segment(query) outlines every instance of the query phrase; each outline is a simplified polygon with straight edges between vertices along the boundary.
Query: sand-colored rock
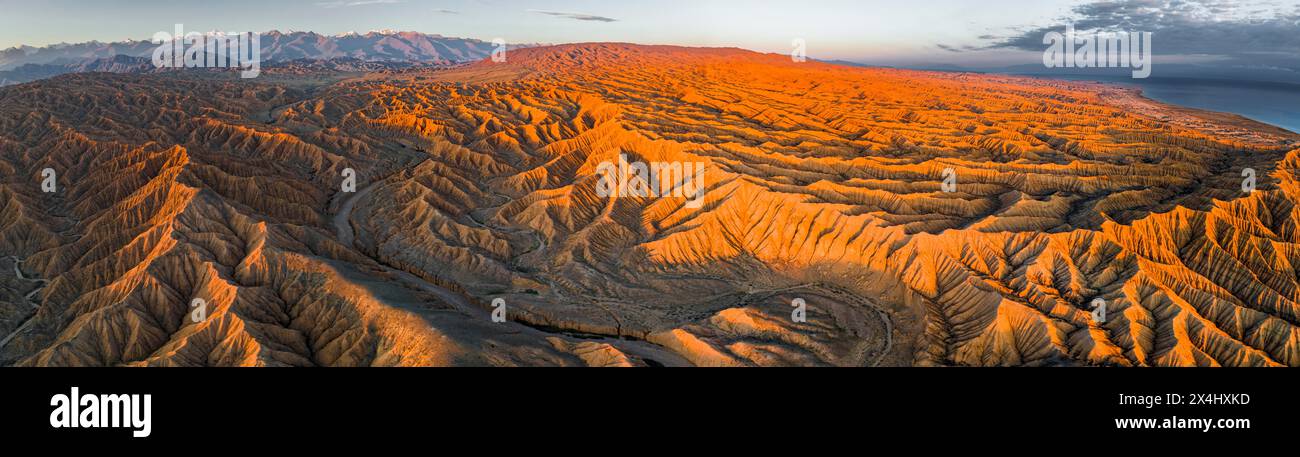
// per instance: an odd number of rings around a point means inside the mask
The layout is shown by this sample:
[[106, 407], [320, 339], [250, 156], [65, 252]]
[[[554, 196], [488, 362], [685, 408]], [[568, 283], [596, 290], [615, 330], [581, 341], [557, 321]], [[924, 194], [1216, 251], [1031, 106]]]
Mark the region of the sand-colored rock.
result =
[[[29, 305], [20, 298], [37, 286], [18, 277], [0, 279], [0, 363], [26, 365], [544, 365], [605, 366], [941, 365], [1300, 366], [1300, 284], [1292, 266], [1300, 262], [1296, 136], [1235, 119], [1167, 107], [1098, 85], [1010, 77], [846, 67], [728, 49], [586, 44], [512, 50], [506, 63], [486, 61], [451, 69], [386, 72], [310, 90], [283, 84], [153, 75], [70, 75], [0, 90], [0, 256], [20, 259], [22, 270], [48, 282]], [[619, 159], [705, 165], [702, 205], [688, 205], [688, 197], [601, 196], [598, 169]], [[40, 192], [40, 169], [59, 170], [60, 192]], [[186, 321], [194, 297], [209, 302], [208, 318], [198, 323]], [[509, 323], [491, 321], [494, 299], [504, 299]], [[1242, 192], [1242, 169], [1256, 170], [1258, 189]], [[355, 171], [357, 193], [340, 192], [345, 170]], [[1090, 312], [1097, 298], [1107, 303], [1104, 323]], [[799, 301], [807, 320], [793, 319]]]

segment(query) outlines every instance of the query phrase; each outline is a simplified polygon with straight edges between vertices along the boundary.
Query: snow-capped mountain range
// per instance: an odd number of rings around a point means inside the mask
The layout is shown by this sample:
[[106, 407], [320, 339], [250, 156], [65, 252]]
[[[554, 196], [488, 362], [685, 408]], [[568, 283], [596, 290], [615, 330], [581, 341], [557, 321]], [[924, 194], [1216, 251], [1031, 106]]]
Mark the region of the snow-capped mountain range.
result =
[[[290, 31], [286, 33], [273, 30], [260, 35], [261, 58], [268, 63], [308, 59], [317, 60], [343, 58], [377, 62], [406, 62], [426, 64], [450, 64], [477, 60], [488, 57], [494, 49], [493, 42], [474, 39], [446, 37], [440, 35], [406, 31], [373, 31], [363, 34], [352, 32], [333, 36], [309, 32]], [[94, 41], [72, 44], [62, 43], [43, 47], [21, 46], [0, 50], [0, 84], [23, 82], [69, 72], [86, 71], [102, 71], [100, 63], [123, 57], [150, 58], [158, 45], [144, 39], [109, 43]]]

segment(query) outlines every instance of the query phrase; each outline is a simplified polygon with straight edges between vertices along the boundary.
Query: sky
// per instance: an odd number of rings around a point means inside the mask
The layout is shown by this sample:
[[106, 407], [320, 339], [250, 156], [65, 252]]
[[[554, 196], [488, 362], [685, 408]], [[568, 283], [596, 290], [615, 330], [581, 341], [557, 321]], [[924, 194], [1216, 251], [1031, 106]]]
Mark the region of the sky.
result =
[[972, 67], [1034, 63], [1041, 60], [1043, 34], [1073, 22], [1081, 27], [1157, 32], [1156, 54], [1194, 61], [1218, 61], [1246, 67], [1257, 65], [1300, 71], [1300, 0], [688, 0], [634, 1], [413, 0], [0, 0], [0, 50], [22, 44], [40, 46], [63, 42], [146, 40], [157, 31], [171, 31], [178, 22], [188, 30], [253, 31], [313, 31], [325, 34], [388, 29], [488, 40], [499, 38], [515, 43], [557, 43], [607, 41], [696, 46], [735, 46], [758, 51], [789, 53], [794, 39], [803, 39], [810, 57], [889, 65], [956, 65]]

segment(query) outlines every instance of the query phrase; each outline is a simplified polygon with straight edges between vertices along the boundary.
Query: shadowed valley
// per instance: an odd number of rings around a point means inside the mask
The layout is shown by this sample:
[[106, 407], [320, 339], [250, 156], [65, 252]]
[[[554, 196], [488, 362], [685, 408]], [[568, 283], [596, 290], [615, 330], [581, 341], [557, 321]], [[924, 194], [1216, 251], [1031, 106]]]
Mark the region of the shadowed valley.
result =
[[[511, 50], [504, 64], [489, 60], [446, 68], [400, 68], [354, 77], [313, 77], [312, 67], [267, 80], [158, 74], [72, 74], [0, 89], [0, 363], [19, 365], [288, 365], [843, 366], [916, 365], [1300, 366], [1300, 209], [1298, 136], [1239, 118], [1160, 105], [1126, 90], [1091, 84], [984, 75], [847, 67], [738, 50], [597, 43]], [[642, 163], [704, 163], [702, 206], [683, 196], [601, 196], [599, 168], [624, 158]], [[41, 191], [45, 169], [57, 172], [57, 191]], [[1257, 190], [1242, 192], [1245, 169], [1255, 170]], [[194, 298], [207, 303], [205, 319], [191, 319]], [[795, 301], [806, 302], [806, 320], [791, 319]], [[508, 322], [492, 321], [500, 298]], [[348, 175], [356, 176], [355, 193], [341, 190]], [[1092, 311], [1098, 299], [1105, 302], [1105, 320]]]

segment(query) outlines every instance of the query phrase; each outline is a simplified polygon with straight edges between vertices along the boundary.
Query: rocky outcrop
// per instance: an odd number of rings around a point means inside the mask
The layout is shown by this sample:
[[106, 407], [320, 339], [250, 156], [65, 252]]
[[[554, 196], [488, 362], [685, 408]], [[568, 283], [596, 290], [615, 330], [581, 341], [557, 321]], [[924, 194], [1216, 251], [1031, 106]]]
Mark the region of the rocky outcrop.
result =
[[[1222, 135], [1214, 118], [1159, 118], [1131, 110], [1107, 87], [1011, 77], [844, 67], [735, 50], [588, 44], [512, 50], [505, 64], [486, 61], [459, 68], [377, 74], [310, 90], [286, 83], [127, 75], [76, 75], [0, 90], [0, 257], [20, 258], [22, 270], [49, 281], [29, 305], [15, 298], [35, 286], [2, 279], [0, 362], [23, 365], [585, 365], [589, 366], [964, 365], [1249, 366], [1300, 365], [1296, 274], [1298, 150], [1284, 146], [1295, 137], [1262, 128], [1247, 135]], [[621, 162], [702, 166], [702, 183], [678, 173], [657, 181], [657, 195], [603, 193], [602, 171]], [[43, 168], [59, 171], [59, 192], [40, 191]], [[205, 319], [192, 320], [194, 298], [207, 303]], [[1242, 191], [1245, 170], [1253, 171], [1254, 188]]]

